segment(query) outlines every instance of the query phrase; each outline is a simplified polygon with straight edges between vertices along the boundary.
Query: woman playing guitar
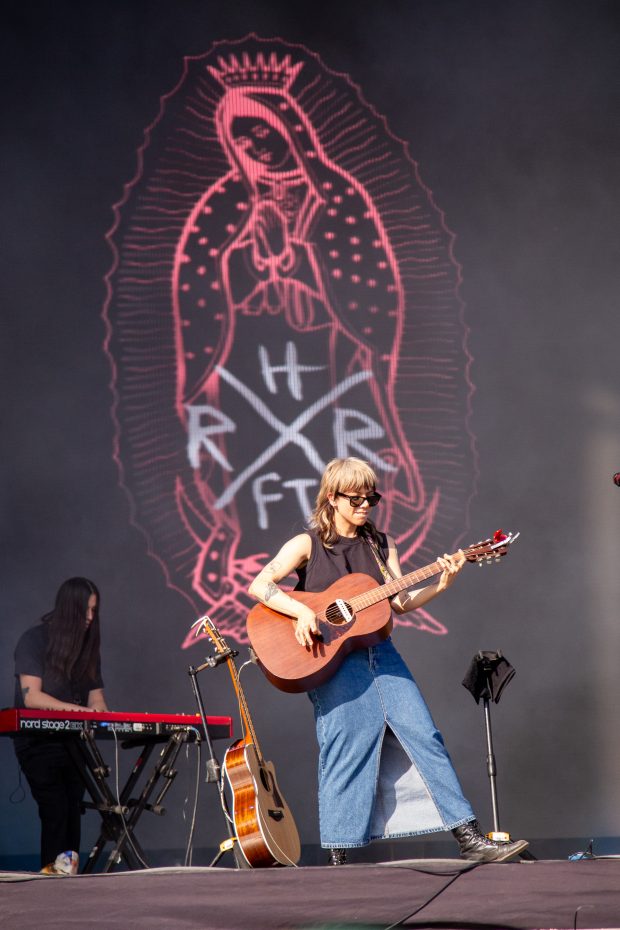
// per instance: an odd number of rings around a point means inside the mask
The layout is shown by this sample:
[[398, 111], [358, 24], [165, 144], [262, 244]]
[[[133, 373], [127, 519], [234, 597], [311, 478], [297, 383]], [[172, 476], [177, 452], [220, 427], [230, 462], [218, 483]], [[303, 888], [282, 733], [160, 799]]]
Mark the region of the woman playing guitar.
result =
[[[465, 799], [443, 742], [418, 687], [389, 637], [369, 646], [350, 651], [330, 678], [309, 692], [314, 706], [319, 748], [319, 805], [321, 845], [330, 851], [331, 865], [346, 863], [346, 849], [367, 845], [372, 840], [452, 830], [463, 858], [481, 862], [504, 861], [517, 855], [528, 845], [525, 840], [498, 844], [483, 837], [469, 802]], [[316, 650], [321, 635], [314, 610], [280, 590], [278, 583], [295, 570], [299, 578], [296, 591], [321, 592], [347, 574], [362, 572], [382, 583], [402, 576], [394, 539], [378, 531], [369, 519], [369, 510], [380, 502], [375, 473], [368, 464], [354, 457], [330, 461], [323, 475], [309, 531], [290, 539], [252, 582], [249, 591], [259, 602], [295, 621], [295, 637], [301, 650]], [[438, 582], [413, 591], [403, 591], [392, 599], [391, 608], [400, 614], [423, 606], [451, 585], [465, 562], [462, 550], [438, 560], [442, 570]]]

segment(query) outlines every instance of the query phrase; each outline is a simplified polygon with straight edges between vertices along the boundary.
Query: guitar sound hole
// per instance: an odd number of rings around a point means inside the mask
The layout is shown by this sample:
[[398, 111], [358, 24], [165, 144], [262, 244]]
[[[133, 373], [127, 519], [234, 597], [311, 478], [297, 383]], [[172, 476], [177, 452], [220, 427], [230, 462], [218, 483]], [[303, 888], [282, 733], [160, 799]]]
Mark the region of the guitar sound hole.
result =
[[[279, 807], [283, 807], [284, 803], [280, 795], [274, 779], [269, 771], [262, 766], [260, 768], [260, 779], [264, 789], [272, 795], [274, 801]], [[270, 811], [270, 816], [273, 816], [272, 812]], [[277, 816], [275, 819], [279, 819]]]
[[350, 604], [346, 602], [334, 602], [329, 605], [325, 612], [325, 617], [328, 622], [336, 626], [351, 622], [353, 618], [353, 611]]

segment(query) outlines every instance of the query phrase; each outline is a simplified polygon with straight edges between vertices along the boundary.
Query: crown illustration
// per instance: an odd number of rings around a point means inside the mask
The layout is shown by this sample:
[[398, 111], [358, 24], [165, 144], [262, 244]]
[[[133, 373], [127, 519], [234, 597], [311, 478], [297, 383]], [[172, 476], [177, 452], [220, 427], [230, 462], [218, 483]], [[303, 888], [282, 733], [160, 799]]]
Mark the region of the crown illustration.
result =
[[248, 52], [243, 52], [240, 57], [234, 54], [230, 54], [227, 61], [223, 56], [218, 56], [217, 62], [219, 67], [208, 66], [209, 71], [224, 87], [268, 85], [275, 88], [288, 89], [303, 66], [303, 61], [293, 64], [289, 53], [279, 62], [275, 51], [268, 55], [258, 52], [253, 62]]

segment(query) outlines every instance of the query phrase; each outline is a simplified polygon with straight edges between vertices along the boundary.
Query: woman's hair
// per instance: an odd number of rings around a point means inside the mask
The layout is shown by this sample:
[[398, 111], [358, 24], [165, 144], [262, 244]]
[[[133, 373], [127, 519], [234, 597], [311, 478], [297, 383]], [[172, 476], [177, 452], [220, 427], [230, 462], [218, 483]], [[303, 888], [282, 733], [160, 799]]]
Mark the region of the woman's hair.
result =
[[[329, 462], [323, 474], [314, 509], [310, 519], [310, 527], [316, 531], [323, 545], [329, 548], [337, 541], [338, 536], [334, 520], [334, 509], [328, 497], [339, 492], [360, 492], [376, 489], [377, 479], [376, 474], [369, 464], [359, 458], [349, 457], [344, 459], [334, 459]], [[360, 533], [368, 535], [376, 542], [378, 533], [372, 521], [367, 521], [364, 527], [360, 529]]]
[[[49, 624], [49, 633], [45, 664], [45, 673], [53, 678], [67, 678], [77, 685], [81, 683], [95, 680], [98, 673], [100, 646], [99, 612], [100, 600], [99, 592], [94, 582], [82, 577], [74, 577], [63, 582], [58, 591], [54, 609], [42, 617], [42, 621]], [[94, 594], [97, 599], [92, 622], [87, 626], [86, 621], [89, 599]]]

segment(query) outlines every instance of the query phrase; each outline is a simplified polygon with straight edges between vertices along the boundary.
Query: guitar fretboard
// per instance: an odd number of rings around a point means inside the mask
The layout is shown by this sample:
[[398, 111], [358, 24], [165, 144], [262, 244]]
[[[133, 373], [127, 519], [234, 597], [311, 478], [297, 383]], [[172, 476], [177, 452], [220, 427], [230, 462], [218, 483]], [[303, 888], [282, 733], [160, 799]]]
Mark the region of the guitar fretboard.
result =
[[379, 602], [440, 573], [442, 569], [438, 561], [435, 562], [399, 578], [393, 580], [354, 597], [350, 601], [353, 610], [357, 611]]

